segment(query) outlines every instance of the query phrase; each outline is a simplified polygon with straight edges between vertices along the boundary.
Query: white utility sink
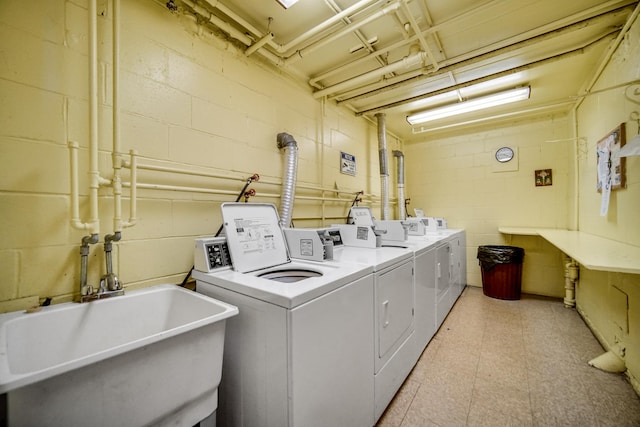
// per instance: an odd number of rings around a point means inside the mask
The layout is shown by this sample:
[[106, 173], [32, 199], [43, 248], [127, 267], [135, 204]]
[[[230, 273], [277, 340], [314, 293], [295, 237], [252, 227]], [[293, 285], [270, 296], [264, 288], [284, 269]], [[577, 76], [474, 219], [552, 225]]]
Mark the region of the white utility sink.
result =
[[236, 315], [239, 311], [236, 307], [174, 285], [162, 285], [126, 293], [121, 296], [85, 303], [67, 303], [45, 307], [35, 313], [17, 312], [0, 315], [0, 394], [6, 394], [9, 426], [99, 426], [194, 425], [217, 409], [217, 388], [220, 382], [226, 318]]

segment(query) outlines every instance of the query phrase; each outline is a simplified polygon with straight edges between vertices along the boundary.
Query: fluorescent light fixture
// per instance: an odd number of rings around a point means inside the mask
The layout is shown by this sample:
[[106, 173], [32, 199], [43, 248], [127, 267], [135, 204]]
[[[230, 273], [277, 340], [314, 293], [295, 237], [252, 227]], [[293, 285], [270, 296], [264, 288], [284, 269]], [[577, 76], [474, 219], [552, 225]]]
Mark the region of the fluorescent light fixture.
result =
[[415, 125], [456, 115], [475, 111], [483, 109], [497, 106], [521, 100], [528, 99], [530, 95], [530, 86], [526, 86], [466, 101], [424, 111], [411, 115], [407, 116], [407, 120], [411, 125]]
[[286, 9], [297, 3], [298, 0], [276, 0], [278, 3]]
[[494, 90], [503, 90], [505, 87], [514, 86], [518, 80], [522, 79], [522, 73], [518, 72], [490, 80], [457, 89], [437, 95], [424, 98], [413, 103], [416, 107], [430, 108], [439, 104], [447, 103], [459, 102], [461, 97], [468, 98], [481, 95]]

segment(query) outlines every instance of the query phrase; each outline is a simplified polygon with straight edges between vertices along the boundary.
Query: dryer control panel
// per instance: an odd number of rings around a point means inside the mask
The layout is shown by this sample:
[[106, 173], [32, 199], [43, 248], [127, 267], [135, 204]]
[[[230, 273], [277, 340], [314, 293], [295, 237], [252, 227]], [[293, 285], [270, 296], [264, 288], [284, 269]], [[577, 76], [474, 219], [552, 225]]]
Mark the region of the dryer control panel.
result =
[[224, 268], [232, 266], [231, 259], [227, 244], [226, 237], [211, 237], [207, 238], [200, 238], [195, 240], [194, 257], [194, 268], [199, 271], [206, 272], [211, 272], [217, 269]]

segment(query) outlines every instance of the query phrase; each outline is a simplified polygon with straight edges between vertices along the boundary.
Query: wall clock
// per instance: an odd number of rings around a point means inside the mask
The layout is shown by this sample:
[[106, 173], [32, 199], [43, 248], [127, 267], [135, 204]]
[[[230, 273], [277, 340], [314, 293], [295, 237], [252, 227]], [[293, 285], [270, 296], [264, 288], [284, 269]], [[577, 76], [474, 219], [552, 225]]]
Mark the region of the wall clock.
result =
[[502, 147], [497, 150], [495, 154], [495, 157], [498, 162], [504, 163], [509, 161], [513, 159], [514, 155], [514, 152], [512, 148], [508, 147]]

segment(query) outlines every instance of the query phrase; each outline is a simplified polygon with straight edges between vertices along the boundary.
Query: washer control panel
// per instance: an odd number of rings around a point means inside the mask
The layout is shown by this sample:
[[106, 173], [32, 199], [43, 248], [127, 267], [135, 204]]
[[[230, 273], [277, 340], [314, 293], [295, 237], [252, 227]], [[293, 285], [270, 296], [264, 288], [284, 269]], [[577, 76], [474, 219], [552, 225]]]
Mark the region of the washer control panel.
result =
[[206, 238], [200, 238], [195, 240], [194, 255], [194, 268], [199, 271], [206, 272], [211, 272], [218, 269], [231, 267], [232, 265], [231, 259], [227, 244], [226, 237], [210, 237]]

